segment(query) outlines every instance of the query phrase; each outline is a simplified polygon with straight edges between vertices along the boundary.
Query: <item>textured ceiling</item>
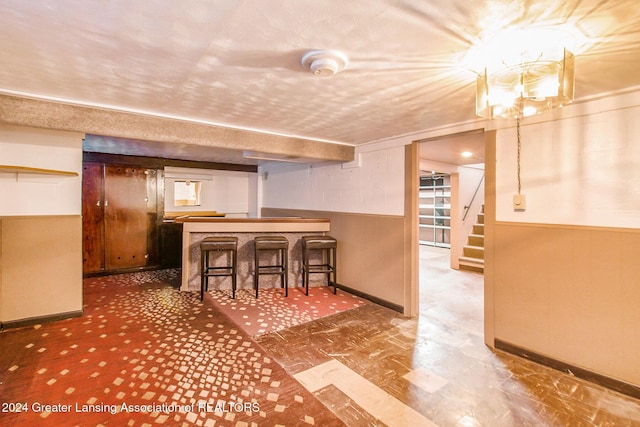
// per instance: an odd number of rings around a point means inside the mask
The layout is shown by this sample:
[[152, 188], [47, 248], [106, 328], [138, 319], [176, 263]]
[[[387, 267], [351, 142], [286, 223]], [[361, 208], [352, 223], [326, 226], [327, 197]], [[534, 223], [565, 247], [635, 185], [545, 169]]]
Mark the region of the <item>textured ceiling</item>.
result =
[[[463, 59], [474, 43], [505, 28], [555, 25], [572, 26], [580, 36], [576, 54], [576, 101], [640, 86], [640, 4], [635, 0], [520, 0], [386, 0], [215, 0], [109, 0], [0, 0], [0, 93], [179, 118], [215, 124], [353, 145], [474, 120], [475, 76]], [[336, 49], [349, 57], [347, 69], [332, 77], [316, 77], [301, 67], [300, 58], [310, 49]]]

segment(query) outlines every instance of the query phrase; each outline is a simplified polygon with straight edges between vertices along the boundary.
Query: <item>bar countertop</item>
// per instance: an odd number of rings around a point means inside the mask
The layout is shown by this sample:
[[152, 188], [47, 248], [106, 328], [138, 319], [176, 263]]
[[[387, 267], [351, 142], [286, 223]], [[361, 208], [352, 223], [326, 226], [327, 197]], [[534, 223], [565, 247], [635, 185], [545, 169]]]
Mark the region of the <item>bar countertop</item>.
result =
[[[175, 218], [175, 222], [182, 224], [182, 290], [195, 290], [199, 288], [200, 276], [199, 269], [200, 253], [199, 244], [205, 237], [218, 235], [233, 236], [238, 237], [238, 289], [249, 288], [253, 287], [253, 272], [252, 268], [253, 248], [253, 238], [266, 233], [281, 233], [290, 241], [290, 249], [289, 253], [290, 265], [299, 265], [300, 252], [298, 242], [303, 235], [323, 234], [330, 231], [330, 222], [329, 218], [275, 217], [235, 218], [207, 216], [186, 216]], [[299, 272], [290, 271], [289, 282], [294, 286], [299, 282], [300, 276]]]
[[329, 218], [313, 218], [291, 217], [265, 217], [243, 218], [231, 218], [215, 216], [188, 216], [184, 217], [179, 217], [174, 220], [178, 223], [197, 222], [211, 222], [234, 223], [325, 223], [329, 223]]

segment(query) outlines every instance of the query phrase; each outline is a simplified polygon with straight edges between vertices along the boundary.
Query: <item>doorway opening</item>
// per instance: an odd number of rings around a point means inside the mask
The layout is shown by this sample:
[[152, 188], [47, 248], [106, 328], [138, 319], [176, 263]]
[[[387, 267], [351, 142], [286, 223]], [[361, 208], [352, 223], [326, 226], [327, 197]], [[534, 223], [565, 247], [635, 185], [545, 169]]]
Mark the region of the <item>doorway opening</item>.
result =
[[[465, 318], [474, 322], [468, 327], [480, 332], [483, 322], [483, 311], [484, 277], [475, 270], [471, 272], [465, 271], [464, 258], [469, 241], [469, 235], [474, 234], [477, 215], [482, 212], [484, 200], [484, 130], [478, 130], [458, 134], [416, 141], [418, 157], [418, 171], [414, 179], [418, 180], [417, 223], [418, 280], [416, 296], [420, 299], [416, 309], [421, 313], [439, 311], [442, 316], [449, 318]], [[462, 300], [469, 304], [462, 308]], [[447, 315], [447, 307], [452, 310]]]
[[423, 246], [430, 246], [440, 248], [451, 249], [451, 176], [447, 173], [442, 173], [434, 171], [428, 172], [421, 171], [419, 191], [419, 244]]
[[[479, 240], [474, 238], [481, 226], [476, 226], [482, 215], [484, 200], [484, 130], [474, 131], [417, 141], [419, 160], [419, 199], [418, 203], [419, 217], [419, 245], [449, 249], [450, 267], [453, 269], [468, 268], [470, 255], [481, 257], [482, 249], [478, 244]], [[479, 268], [473, 268], [473, 271], [482, 271], [482, 260]], [[470, 242], [469, 237], [473, 235], [474, 239]]]

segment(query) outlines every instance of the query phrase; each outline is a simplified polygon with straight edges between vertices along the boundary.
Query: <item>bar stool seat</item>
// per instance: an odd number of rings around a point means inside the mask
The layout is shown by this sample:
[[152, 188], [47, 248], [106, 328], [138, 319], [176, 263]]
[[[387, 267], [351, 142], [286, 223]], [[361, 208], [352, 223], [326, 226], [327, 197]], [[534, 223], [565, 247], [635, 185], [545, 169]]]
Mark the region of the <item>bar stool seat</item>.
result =
[[[230, 237], [222, 236], [218, 237], [208, 237], [202, 240], [200, 244], [201, 258], [200, 263], [201, 285], [200, 299], [203, 300], [205, 291], [208, 290], [208, 282], [209, 277], [221, 277], [230, 276], [232, 279], [232, 298], [235, 298], [237, 269], [237, 251], [238, 237]], [[230, 262], [223, 266], [210, 266], [210, 252], [223, 252], [230, 255]]]
[[[288, 296], [288, 253], [289, 243], [287, 238], [283, 236], [259, 236], [254, 238], [254, 258], [255, 262], [254, 275], [254, 279], [255, 297], [258, 298], [259, 280], [259, 275], [280, 275], [281, 286], [285, 291], [285, 297]], [[260, 253], [265, 251], [276, 251], [276, 264], [260, 265]]]
[[[302, 236], [302, 284], [308, 297], [309, 287], [309, 274], [320, 273], [327, 275], [327, 286], [334, 286], [334, 295], [337, 291], [336, 264], [337, 240], [330, 236]], [[312, 251], [319, 251], [321, 256], [321, 263], [311, 263], [311, 255]], [[333, 274], [333, 281], [330, 279]]]

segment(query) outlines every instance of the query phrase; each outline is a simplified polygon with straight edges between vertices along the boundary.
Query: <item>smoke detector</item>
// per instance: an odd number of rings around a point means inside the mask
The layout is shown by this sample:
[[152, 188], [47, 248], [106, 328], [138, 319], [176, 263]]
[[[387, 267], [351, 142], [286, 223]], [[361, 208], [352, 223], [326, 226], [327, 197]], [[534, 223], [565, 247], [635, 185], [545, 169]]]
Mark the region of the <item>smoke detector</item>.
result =
[[330, 77], [343, 70], [348, 65], [348, 58], [341, 52], [333, 50], [314, 50], [306, 53], [301, 60], [302, 66], [316, 76], [321, 77]]

